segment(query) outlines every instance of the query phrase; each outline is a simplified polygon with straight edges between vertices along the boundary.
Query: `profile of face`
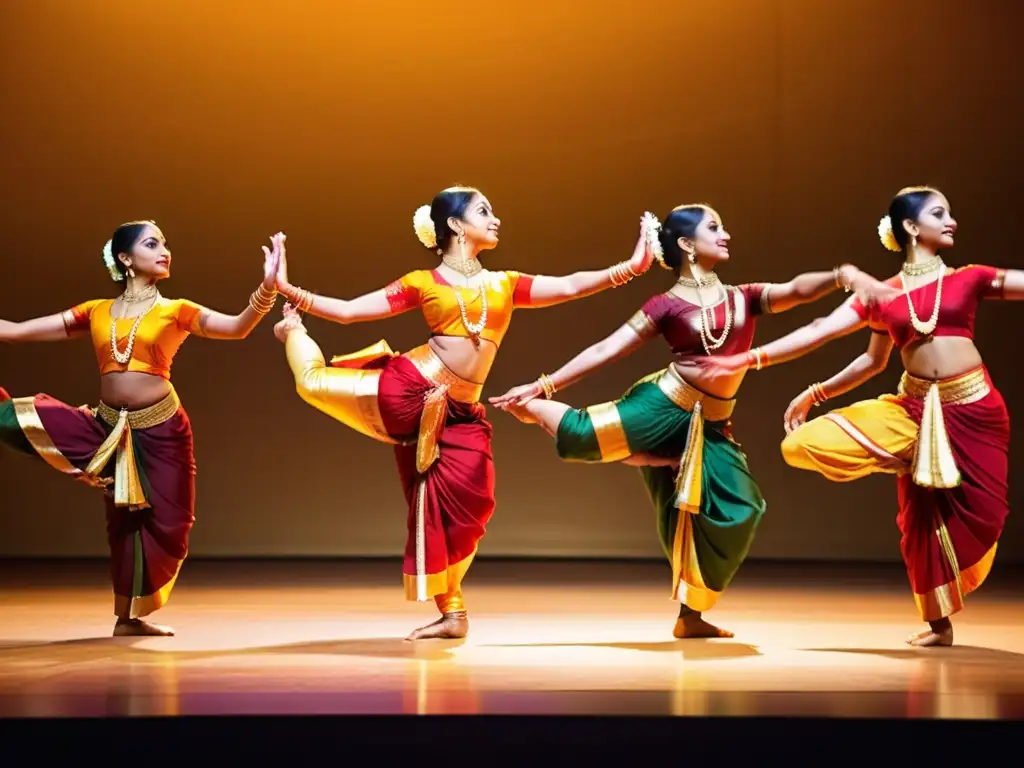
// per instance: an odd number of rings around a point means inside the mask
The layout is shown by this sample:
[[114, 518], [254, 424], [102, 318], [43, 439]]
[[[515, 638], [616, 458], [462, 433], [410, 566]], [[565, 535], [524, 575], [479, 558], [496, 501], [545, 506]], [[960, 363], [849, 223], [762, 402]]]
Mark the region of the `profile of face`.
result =
[[117, 256], [125, 267], [131, 269], [137, 277], [161, 280], [170, 277], [171, 254], [167, 247], [166, 239], [160, 229], [152, 224], [146, 224], [129, 253], [121, 253]]
[[720, 216], [713, 209], [708, 209], [700, 223], [695, 230], [693, 238], [680, 238], [678, 242], [680, 247], [687, 255], [694, 254], [698, 263], [715, 263], [727, 261], [730, 257], [728, 246], [731, 237], [724, 228]]
[[944, 249], [953, 247], [957, 223], [951, 214], [949, 202], [942, 193], [936, 192], [928, 197], [916, 221], [905, 220], [902, 224], [911, 237], [916, 237], [918, 244], [936, 250]]
[[500, 221], [495, 215], [488, 199], [480, 193], [476, 193], [466, 207], [461, 219], [449, 218], [449, 225], [456, 233], [463, 232], [465, 236], [466, 246], [478, 249], [492, 249], [498, 246]]

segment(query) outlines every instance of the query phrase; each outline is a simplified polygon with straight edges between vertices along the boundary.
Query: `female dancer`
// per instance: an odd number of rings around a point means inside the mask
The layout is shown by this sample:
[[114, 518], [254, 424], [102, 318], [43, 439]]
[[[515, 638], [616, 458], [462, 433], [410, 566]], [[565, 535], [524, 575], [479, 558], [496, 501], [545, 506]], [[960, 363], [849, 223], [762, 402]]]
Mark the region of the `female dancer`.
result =
[[[893, 294], [869, 309], [855, 298], [838, 307], [832, 314], [746, 355], [717, 360], [708, 375], [730, 377], [752, 365], [759, 368], [788, 361], [867, 325], [873, 332], [867, 351], [826, 382], [813, 384], [790, 404], [785, 416], [786, 435], [781, 453], [790, 466], [815, 471], [836, 482], [850, 481], [874, 473], [896, 473], [902, 553], [919, 612], [930, 627], [906, 640], [917, 646], [952, 645], [953, 631], [950, 616], [963, 608], [965, 596], [982, 584], [990, 571], [1008, 510], [1007, 494], [1009, 423], [1005, 402], [994, 386], [973, 340], [975, 315], [980, 299], [1024, 299], [1024, 271], [972, 265], [951, 270], [939, 256], [940, 249], [953, 247], [956, 227], [947, 198], [931, 187], [909, 187], [897, 193], [878, 229], [883, 246], [904, 256], [901, 272], [889, 280]], [[860, 385], [885, 368], [894, 344], [899, 348], [905, 370], [897, 394], [859, 402], [804, 423], [809, 409]]]
[[120, 225], [104, 248], [104, 261], [113, 280], [126, 283], [124, 292], [116, 299], [91, 300], [61, 313], [17, 323], [0, 320], [0, 342], [58, 341], [90, 334], [100, 369], [100, 404], [94, 409], [69, 407], [45, 394], [11, 399], [0, 389], [0, 443], [39, 457], [64, 474], [105, 491], [116, 621], [113, 635], [173, 635], [172, 629], [141, 620], [166, 603], [187, 553], [188, 537], [194, 521], [194, 475], [193, 438], [189, 420], [169, 379], [172, 360], [188, 334], [218, 339], [244, 339], [276, 302], [276, 282], [282, 234], [274, 237], [272, 251], [265, 248], [264, 278], [242, 313], [230, 317], [182, 299], [162, 298], [156, 284], [170, 276], [171, 255], [161, 230], [151, 221], [135, 221]]
[[370, 321], [420, 308], [432, 333], [429, 342], [400, 356], [384, 341], [351, 355], [335, 357], [328, 368], [319, 347], [308, 337], [297, 315], [289, 309], [275, 332], [284, 343], [299, 395], [308, 403], [365, 435], [393, 445], [409, 508], [408, 532], [403, 571], [407, 599], [422, 601], [434, 598], [442, 618], [413, 632], [408, 639], [465, 637], [469, 624], [460, 588], [494, 508], [494, 473], [490, 448], [492, 430], [478, 397], [516, 307], [549, 307], [625, 283], [646, 271], [653, 259], [641, 238], [631, 259], [607, 269], [577, 273], [564, 277], [533, 276], [511, 271], [485, 271], [479, 260], [480, 251], [497, 247], [499, 222], [487, 198], [476, 189], [457, 186], [443, 191], [415, 213], [414, 228], [422, 244], [442, 257], [436, 269], [412, 271], [383, 289], [349, 300], [314, 295], [290, 284], [283, 258], [277, 288], [298, 311], [341, 323]]
[[[583, 351], [553, 374], [514, 389], [490, 402], [528, 422], [537, 422], [555, 438], [558, 454], [564, 461], [595, 462], [623, 461], [639, 467], [658, 516], [658, 534], [672, 566], [672, 596], [682, 604], [673, 632], [675, 637], [732, 637], [732, 633], [704, 621], [702, 612], [711, 609], [747, 554], [765, 504], [742, 451], [732, 436], [730, 417], [744, 372], [713, 381], [675, 365], [641, 379], [618, 400], [579, 409], [551, 400], [552, 395], [611, 362], [632, 353], [650, 339], [663, 334], [674, 355], [721, 355], [750, 349], [757, 315], [787, 310], [818, 299], [841, 287], [863, 291], [868, 300], [881, 285], [849, 264], [830, 271], [802, 274], [783, 284], [722, 285], [714, 269], [729, 258], [729, 237], [718, 214], [706, 205], [687, 205], [674, 208], [659, 231], [656, 252], [663, 267], [676, 271], [678, 281], [668, 292], [651, 297], [631, 319], [608, 337]], [[657, 222], [648, 213], [651, 239]]]

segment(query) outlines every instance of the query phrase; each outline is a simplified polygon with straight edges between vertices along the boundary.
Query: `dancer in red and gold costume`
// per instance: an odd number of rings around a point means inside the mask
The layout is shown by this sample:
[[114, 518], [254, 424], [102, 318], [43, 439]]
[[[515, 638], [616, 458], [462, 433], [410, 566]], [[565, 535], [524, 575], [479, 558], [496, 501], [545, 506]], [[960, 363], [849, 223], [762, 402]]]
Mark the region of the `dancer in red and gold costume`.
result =
[[195, 469], [191, 424], [171, 383], [171, 365], [182, 343], [190, 334], [215, 339], [244, 339], [275, 305], [281, 235], [275, 236], [273, 250], [265, 248], [264, 278], [242, 313], [228, 316], [183, 299], [165, 299], [156, 285], [170, 276], [171, 255], [162, 232], [152, 221], [138, 221], [120, 225], [104, 249], [104, 261], [113, 280], [127, 284], [119, 298], [87, 301], [61, 313], [22, 322], [0, 321], [0, 342], [59, 341], [82, 336], [91, 337], [100, 371], [100, 404], [95, 408], [73, 408], [45, 394], [12, 399], [0, 388], [0, 443], [38, 457], [63, 474], [105, 491], [116, 621], [113, 635], [172, 635], [172, 629], [142, 620], [167, 602], [187, 552], [189, 534], [194, 521]]
[[[284, 343], [299, 395], [309, 404], [363, 434], [393, 445], [408, 505], [408, 534], [403, 567], [406, 598], [418, 601], [434, 599], [442, 618], [413, 632], [408, 639], [465, 637], [469, 627], [461, 586], [494, 509], [494, 471], [491, 453], [492, 428], [478, 399], [515, 309], [544, 307], [583, 297], [626, 282], [648, 270], [653, 257], [641, 236], [632, 258], [607, 269], [554, 277], [485, 270], [478, 258], [482, 251], [497, 247], [499, 223], [487, 198], [474, 188], [454, 187], [440, 193], [414, 216], [414, 228], [422, 244], [442, 257], [436, 269], [412, 271], [384, 288], [348, 301], [315, 295], [290, 285], [283, 260], [277, 288], [291, 303], [274, 332]], [[305, 332], [296, 310], [341, 323], [363, 322], [393, 316], [419, 308], [432, 334], [429, 342], [400, 356], [384, 341], [355, 354], [335, 357], [328, 366], [318, 346]]]
[[[905, 258], [901, 272], [888, 281], [893, 294], [869, 310], [853, 298], [822, 319], [745, 355], [712, 362], [718, 376], [751, 366], [759, 368], [792, 360], [827, 342], [868, 326], [873, 334], [867, 351], [834, 377], [812, 385], [791, 403], [785, 415], [786, 437], [782, 444], [783, 457], [792, 466], [817, 472], [835, 482], [848, 482], [876, 472], [897, 475], [901, 548], [919, 613], [929, 628], [908, 638], [910, 644], [922, 646], [953, 644], [952, 615], [963, 608], [965, 596], [981, 585], [990, 571], [1008, 511], [1008, 451], [1010, 432], [1006, 405], [993, 383], [974, 343], [975, 314], [981, 299], [1024, 299], [1024, 272], [979, 265], [947, 268], [938, 251], [952, 247], [957, 226], [946, 198], [933, 187], [910, 187], [898, 192], [878, 230], [884, 246]], [[810, 408], [859, 386], [885, 368], [893, 346], [899, 348], [905, 370], [897, 393], [837, 409], [805, 423]], [[695, 359], [687, 364], [707, 365]]]

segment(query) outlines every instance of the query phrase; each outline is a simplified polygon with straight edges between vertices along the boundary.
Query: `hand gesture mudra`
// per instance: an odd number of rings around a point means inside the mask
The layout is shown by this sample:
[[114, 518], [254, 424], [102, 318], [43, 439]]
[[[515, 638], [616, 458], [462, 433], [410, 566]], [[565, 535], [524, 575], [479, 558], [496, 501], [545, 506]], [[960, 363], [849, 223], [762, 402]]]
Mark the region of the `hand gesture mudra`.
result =
[[511, 389], [504, 394], [498, 397], [489, 398], [490, 404], [504, 411], [508, 411], [512, 408], [524, 406], [532, 400], [543, 394], [543, 388], [539, 382], [531, 382], [533, 383], [518, 386]]
[[651, 266], [655, 258], [654, 253], [647, 242], [646, 231], [641, 225], [641, 232], [633, 253], [629, 261], [630, 267], [637, 276], [644, 274]]
[[814, 403], [811, 391], [809, 389], [804, 391], [791, 401], [784, 414], [784, 426], [787, 435], [805, 423], [809, 412]]
[[271, 290], [277, 289], [277, 278], [283, 256], [283, 250], [284, 234], [278, 233], [271, 238], [272, 246], [269, 250], [266, 246], [261, 247], [264, 253], [264, 275], [262, 283], [264, 288]]

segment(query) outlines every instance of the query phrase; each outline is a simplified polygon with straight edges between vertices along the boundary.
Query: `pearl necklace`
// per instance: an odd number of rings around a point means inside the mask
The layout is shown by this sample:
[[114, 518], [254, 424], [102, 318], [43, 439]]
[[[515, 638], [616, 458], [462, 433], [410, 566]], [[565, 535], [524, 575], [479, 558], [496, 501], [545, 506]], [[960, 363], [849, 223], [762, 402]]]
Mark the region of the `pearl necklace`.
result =
[[[942, 287], [945, 270], [945, 266], [941, 258], [937, 257], [924, 265], [910, 264], [904, 264], [901, 274], [901, 283], [907, 302], [911, 323], [916, 332], [923, 336], [931, 336], [937, 327], [942, 295]], [[936, 296], [931, 316], [927, 322], [922, 323], [916, 312], [905, 277], [926, 274], [941, 267], [936, 283]]]
[[127, 346], [123, 353], [118, 349], [117, 336], [117, 319], [113, 317], [113, 313], [111, 311], [111, 325], [110, 338], [111, 350], [113, 358], [116, 362], [122, 365], [127, 365], [131, 360], [137, 333], [144, 319], [149, 313], [159, 302], [159, 294], [156, 294], [156, 299], [153, 303], [147, 310], [136, 317], [129, 334]]
[[488, 308], [485, 286], [481, 284], [479, 295], [481, 299], [482, 307], [480, 318], [477, 323], [469, 323], [466, 306], [458, 289], [454, 286], [452, 286], [460, 310], [462, 323], [469, 334], [476, 340], [485, 328], [487, 320]]
[[725, 298], [725, 322], [722, 335], [716, 340], [711, 332], [714, 323], [714, 305], [709, 308], [704, 305], [700, 287], [709, 287], [722, 284], [716, 273], [708, 275], [703, 275], [697, 280], [680, 276], [678, 283], [684, 286], [696, 289], [700, 311], [700, 330], [702, 343], [708, 356], [723, 346], [731, 330], [733, 322], [733, 316], [730, 299], [730, 292], [727, 287], [723, 287]]

